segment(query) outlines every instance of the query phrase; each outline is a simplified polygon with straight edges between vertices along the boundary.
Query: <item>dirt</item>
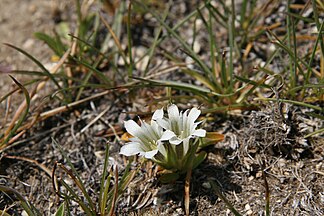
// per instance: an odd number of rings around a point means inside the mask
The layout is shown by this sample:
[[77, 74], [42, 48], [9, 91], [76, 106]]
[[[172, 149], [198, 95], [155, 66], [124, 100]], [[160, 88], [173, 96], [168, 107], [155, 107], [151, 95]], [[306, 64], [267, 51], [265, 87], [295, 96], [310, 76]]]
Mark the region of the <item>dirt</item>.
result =
[[[57, 19], [61, 19], [63, 21], [70, 21], [74, 18], [68, 15], [71, 9], [68, 8], [72, 0], [62, 1], [56, 1], [28, 0], [24, 1], [14, 0], [1, 0], [0, 3], [0, 44], [0, 66], [8, 71], [13, 70], [40, 70], [32, 61], [22, 54], [15, 50], [3, 44], [5, 43], [9, 43], [22, 49], [33, 56], [43, 64], [50, 67], [52, 52], [45, 43], [37, 39], [34, 35], [35, 32], [40, 32], [52, 34], [56, 24]], [[0, 74], [0, 91], [7, 91], [12, 82], [6, 74]], [[26, 80], [26, 77], [15, 75], [17, 77]], [[57, 11], [62, 11], [59, 16]]]
[[[294, 106], [282, 106], [277, 103], [272, 103], [251, 111], [233, 112], [226, 114], [214, 113], [207, 115], [208, 120], [204, 125], [208, 131], [217, 131], [225, 135], [225, 140], [207, 149], [208, 159], [192, 173], [190, 210], [192, 215], [232, 215], [226, 206], [212, 188], [210, 181], [216, 182], [218, 188], [243, 215], [264, 215], [265, 208], [266, 190], [270, 192], [270, 215], [324, 215], [324, 136], [317, 136], [313, 138], [302, 138], [307, 134], [323, 127], [323, 121], [306, 114], [311, 110]], [[135, 113], [151, 113], [152, 109], [146, 104], [154, 104], [154, 100], [160, 99], [160, 94], [166, 94], [163, 89], [144, 89], [130, 96], [118, 90], [53, 117], [47, 119], [39, 123], [18, 140], [17, 145], [0, 155], [0, 184], [14, 188], [38, 208], [45, 215], [53, 214], [60, 202], [54, 191], [50, 175], [55, 162], [67, 163], [58, 147], [53, 143], [54, 139], [64, 150], [84, 181], [88, 191], [96, 202], [106, 142], [110, 140], [110, 166], [116, 165], [121, 175], [125, 168], [125, 161], [118, 153], [123, 143], [114, 137], [124, 134], [123, 121], [127, 119], [137, 119]], [[43, 32], [50, 33], [57, 24], [57, 10], [62, 12], [59, 17], [60, 21], [74, 22], [73, 7], [69, 7], [75, 1], [11, 0], [0, 0], [0, 35], [1, 43], [9, 43], [22, 48], [46, 65], [50, 65], [53, 54], [44, 43], [33, 37], [33, 32]], [[184, 215], [183, 196], [184, 181], [180, 180], [165, 185], [158, 182], [157, 167], [142, 166], [129, 188], [120, 198], [116, 208], [117, 215]], [[28, 70], [37, 70], [36, 66], [24, 56], [2, 44], [0, 48], [0, 66], [9, 70], [21, 69]], [[13, 197], [0, 193], [0, 210], [7, 208], [12, 215], [21, 215], [22, 209]], [[12, 88], [12, 82], [4, 72], [0, 76], [0, 92], [6, 92]], [[270, 44], [262, 45], [256, 56], [245, 67], [251, 67], [265, 55]], [[178, 2], [173, 7], [172, 16], [195, 5], [185, 5]], [[71, 215], [84, 215], [75, 203], [71, 203]], [[87, 129], [84, 128], [103, 112], [102, 117]], [[45, 110], [55, 109], [57, 103], [46, 105]], [[172, 40], [162, 45], [166, 49], [170, 49], [170, 43], [176, 43]], [[209, 48], [202, 43], [200, 47], [200, 54]], [[29, 80], [26, 76], [15, 75], [21, 81]], [[198, 104], [195, 99], [191, 99], [186, 105]], [[65, 180], [72, 184], [71, 179], [61, 173]], [[132, 169], [138, 167], [139, 163], [133, 162]], [[172, 77], [180, 76], [183, 80], [188, 77], [176, 74]], [[205, 36], [201, 36], [200, 41], [206, 41]], [[275, 20], [275, 15], [266, 15]], [[303, 43], [306, 48], [312, 43]], [[285, 110], [285, 115], [281, 116], [281, 110]], [[95, 92], [85, 92], [90, 96]], [[149, 35], [142, 36], [144, 41]], [[219, 29], [219, 36], [224, 33]], [[184, 56], [180, 51], [179, 58]], [[2, 103], [0, 109], [6, 107]], [[274, 67], [280, 68], [280, 63]], [[16, 108], [12, 106], [11, 113]]]

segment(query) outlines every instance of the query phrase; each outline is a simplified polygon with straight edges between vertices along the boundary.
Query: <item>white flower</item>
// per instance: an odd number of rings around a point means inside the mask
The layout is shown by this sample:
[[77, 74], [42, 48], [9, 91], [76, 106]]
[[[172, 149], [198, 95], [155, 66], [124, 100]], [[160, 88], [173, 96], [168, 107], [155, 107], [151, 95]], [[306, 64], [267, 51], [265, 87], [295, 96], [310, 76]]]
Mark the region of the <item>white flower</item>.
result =
[[197, 166], [204, 158], [207, 155], [204, 153], [197, 155], [196, 152], [201, 140], [197, 138], [206, 136], [206, 130], [196, 128], [202, 122], [195, 122], [198, 118], [201, 112], [198, 108], [193, 108], [184, 112], [179, 112], [177, 105], [172, 104], [167, 108], [168, 116], [164, 118], [164, 113], [163, 108], [155, 111], [150, 124], [140, 120], [140, 125], [133, 121], [134, 120], [125, 121], [125, 127], [128, 133], [129, 133], [133, 136], [128, 143], [121, 148], [120, 153], [126, 156], [137, 155], [137, 154], [151, 160], [164, 168], [182, 173], [186, 172], [190, 169]]
[[168, 118], [165, 119], [163, 109], [157, 110], [154, 114], [152, 119], [157, 121], [160, 126], [166, 130], [163, 134], [161, 138], [162, 141], [168, 140], [172, 144], [177, 145], [183, 142], [184, 144], [184, 148], [186, 151], [189, 147], [189, 139], [196, 137], [206, 137], [206, 131], [202, 129], [196, 129], [196, 128], [200, 122], [195, 122], [200, 115], [201, 111], [196, 108], [192, 108], [189, 112], [187, 109], [184, 113], [179, 111], [177, 105], [171, 104], [168, 108], [167, 113], [168, 111]]
[[163, 130], [156, 122], [152, 120], [150, 125], [142, 120], [140, 126], [132, 120], [128, 120], [130, 121], [125, 121], [125, 127], [128, 133], [135, 137], [130, 138], [131, 142], [125, 143], [127, 144], [121, 147], [120, 154], [127, 156], [129, 156], [138, 154], [145, 157], [145, 158], [152, 159], [159, 151], [163, 154], [165, 154], [165, 150], [160, 139], [163, 134]]

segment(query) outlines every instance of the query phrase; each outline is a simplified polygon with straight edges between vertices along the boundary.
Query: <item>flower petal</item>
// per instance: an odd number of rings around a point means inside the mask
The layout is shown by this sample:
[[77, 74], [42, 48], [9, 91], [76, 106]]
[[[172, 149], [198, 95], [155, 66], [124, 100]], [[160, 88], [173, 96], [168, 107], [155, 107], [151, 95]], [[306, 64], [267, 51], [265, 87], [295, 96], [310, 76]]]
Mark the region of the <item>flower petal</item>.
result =
[[188, 139], [184, 139], [183, 142], [183, 155], [185, 156], [187, 153], [189, 149], [190, 139], [186, 138]]
[[173, 131], [167, 130], [161, 135], [163, 136], [159, 139], [162, 141], [170, 140], [171, 138], [176, 136], [176, 135]]
[[162, 119], [164, 115], [164, 113], [163, 108], [161, 109], [157, 109], [154, 113], [152, 117], [152, 120]]
[[190, 122], [188, 122], [188, 111], [190, 110], [187, 110], [183, 113], [182, 118], [182, 130], [185, 131], [189, 129], [187, 128], [191, 128], [189, 126]]
[[167, 157], [167, 151], [164, 145], [162, 143], [158, 145], [158, 150], [166, 159]]
[[144, 136], [150, 139], [151, 140], [158, 140], [159, 138], [157, 133], [155, 132], [153, 127], [151, 127], [153, 126], [143, 121], [141, 124], [142, 126], [141, 128], [143, 133], [145, 133], [141, 136]]
[[168, 116], [171, 121], [178, 121], [179, 119], [179, 112], [178, 108], [175, 104], [171, 104], [168, 108]]
[[158, 125], [157, 122], [152, 120], [151, 123], [151, 128], [156, 136], [158, 136], [158, 140], [161, 136], [163, 131], [161, 127], [161, 126]]
[[197, 129], [199, 130], [195, 130], [193, 134], [192, 132], [192, 135], [200, 137], [205, 137], [206, 135], [206, 130], [202, 129]]
[[144, 157], [148, 159], [151, 159], [157, 154], [158, 150], [159, 149], [154, 149], [156, 150], [152, 150], [144, 153]]
[[191, 123], [195, 123], [194, 122], [199, 116], [201, 112], [201, 111], [196, 108], [192, 108], [189, 113], [188, 117], [188, 121]]
[[163, 118], [164, 119], [158, 119], [156, 120], [157, 122], [162, 128], [167, 129], [165, 130], [171, 129], [171, 125], [170, 125], [169, 121]]
[[183, 141], [177, 137], [173, 137], [169, 140], [170, 144], [177, 145], [178, 145]]
[[141, 152], [142, 152], [141, 145], [140, 143], [136, 142], [130, 142], [126, 144], [127, 145], [122, 146], [120, 150], [120, 154], [127, 156], [130, 156], [135, 155]]
[[135, 137], [137, 137], [141, 136], [141, 128], [136, 122], [132, 120], [127, 120], [129, 121], [125, 121], [124, 124], [125, 127], [128, 133], [129, 133]]

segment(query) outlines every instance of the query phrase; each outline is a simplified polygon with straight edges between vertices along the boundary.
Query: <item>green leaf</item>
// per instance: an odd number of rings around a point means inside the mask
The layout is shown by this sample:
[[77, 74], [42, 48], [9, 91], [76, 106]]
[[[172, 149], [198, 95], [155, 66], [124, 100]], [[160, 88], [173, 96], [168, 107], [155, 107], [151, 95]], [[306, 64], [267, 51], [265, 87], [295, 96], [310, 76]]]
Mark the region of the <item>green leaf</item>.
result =
[[[12, 195], [14, 197], [20, 201], [20, 204], [22, 207], [26, 212], [29, 216], [39, 216], [41, 215], [39, 211], [30, 203], [17, 191], [11, 188], [4, 186], [0, 185], [0, 191], [4, 193]], [[2, 212], [0, 211], [0, 213], [4, 213]]]
[[178, 178], [179, 180], [180, 174], [176, 172], [177, 173], [167, 173], [162, 175], [159, 179], [160, 182], [165, 184], [166, 183], [170, 183], [176, 181]]
[[205, 86], [209, 88], [210, 90], [215, 91], [219, 89], [218, 86], [219, 85], [214, 85], [214, 83], [209, 79], [197, 71], [190, 69], [182, 69], [183, 72], [193, 77], [200, 82]]
[[30, 59], [38, 66], [42, 69], [44, 74], [49, 77], [58, 88], [61, 89], [61, 87], [53, 75], [54, 74], [52, 74], [45, 68], [43, 64], [42, 64], [36, 59], [28, 53], [25, 51], [13, 45], [7, 43], [3, 43], [6, 45], [18, 51], [26, 56]]
[[64, 216], [65, 214], [65, 203], [63, 202], [59, 207], [55, 214], [55, 216]]
[[100, 71], [92, 65], [88, 63], [84, 60], [80, 60], [77, 58], [73, 57], [73, 61], [74, 60], [78, 63], [84, 66], [90, 70], [95, 73], [98, 79], [99, 80], [108, 85], [108, 86], [112, 86], [111, 80], [107, 79], [109, 78], [105, 76], [103, 72]]
[[251, 84], [252, 85], [256, 87], [266, 88], [271, 89], [271, 86], [263, 83], [260, 83], [260, 81], [254, 81], [243, 77], [237, 76], [235, 74], [235, 78], [245, 83]]
[[105, 159], [104, 164], [103, 171], [101, 179], [100, 187], [99, 198], [100, 211], [101, 215], [104, 215], [105, 213], [108, 197], [108, 190], [110, 186], [110, 181], [111, 179], [110, 174], [106, 179], [106, 177], [108, 173], [107, 171], [109, 162], [109, 146], [107, 143], [105, 153]]
[[222, 200], [226, 205], [229, 210], [236, 216], [241, 216], [243, 215], [239, 213], [236, 209], [223, 194], [217, 184], [213, 181], [209, 181], [210, 184], [212, 189], [221, 200], [222, 198]]
[[[75, 191], [65, 183], [63, 186], [71, 193], [77, 202], [78, 202], [85, 212], [94, 212], [95, 208], [95, 205], [90, 197], [82, 180], [80, 176], [73, 165], [67, 154], [63, 149], [56, 141], [53, 137], [52, 142], [54, 146], [58, 148], [64, 159], [65, 159], [71, 170], [65, 170], [66, 172], [71, 178], [80, 190], [82, 193], [87, 203], [77, 195]], [[62, 180], [61, 183], [64, 183], [64, 180]], [[87, 207], [89, 206], [90, 208]]]
[[306, 17], [304, 17], [301, 15], [294, 13], [290, 12], [286, 12], [287, 14], [300, 20], [301, 20], [305, 21], [303, 22], [314, 23], [314, 20]]
[[255, 98], [254, 100], [272, 101], [276, 101], [286, 103], [294, 104], [294, 105], [307, 107], [322, 112], [324, 111], [324, 107], [323, 109], [322, 107], [310, 104], [298, 101], [284, 99], [268, 98]]
[[192, 166], [192, 169], [194, 169], [200, 165], [205, 159], [207, 155], [207, 153], [203, 151], [199, 153], [195, 156]]
[[54, 51], [56, 55], [61, 56], [64, 54], [64, 46], [63, 48], [61, 43], [60, 43], [54, 38], [44, 33], [38, 32], [34, 33], [34, 35], [37, 39], [44, 41], [53, 51]]
[[228, 97], [233, 95], [237, 92], [234, 93], [228, 94], [220, 94], [212, 91], [203, 87], [201, 87], [194, 85], [186, 83], [183, 83], [175, 81], [156, 80], [150, 79], [145, 79], [137, 77], [132, 77], [135, 79], [148, 82], [152, 84], [154, 84], [158, 86], [171, 87], [182, 90], [184, 90], [199, 94], [207, 97], [209, 93], [210, 94], [215, 96], [224, 97]]

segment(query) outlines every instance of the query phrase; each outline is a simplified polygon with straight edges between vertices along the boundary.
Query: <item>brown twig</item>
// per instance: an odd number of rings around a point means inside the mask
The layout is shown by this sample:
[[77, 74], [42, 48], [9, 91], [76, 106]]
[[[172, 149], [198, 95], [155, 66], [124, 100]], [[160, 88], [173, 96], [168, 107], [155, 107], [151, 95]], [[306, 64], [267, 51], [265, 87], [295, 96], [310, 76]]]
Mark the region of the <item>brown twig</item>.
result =
[[186, 176], [185, 183], [185, 196], [184, 200], [185, 210], [186, 216], [189, 216], [190, 212], [189, 210], [190, 200], [190, 183], [192, 171], [193, 170], [189, 169]]
[[55, 172], [57, 167], [58, 161], [55, 161], [52, 171], [52, 176], [51, 174], [52, 179], [52, 183], [53, 187], [55, 193], [58, 197], [63, 199], [64, 198], [60, 193], [59, 189], [58, 182], [57, 178], [55, 176]]

